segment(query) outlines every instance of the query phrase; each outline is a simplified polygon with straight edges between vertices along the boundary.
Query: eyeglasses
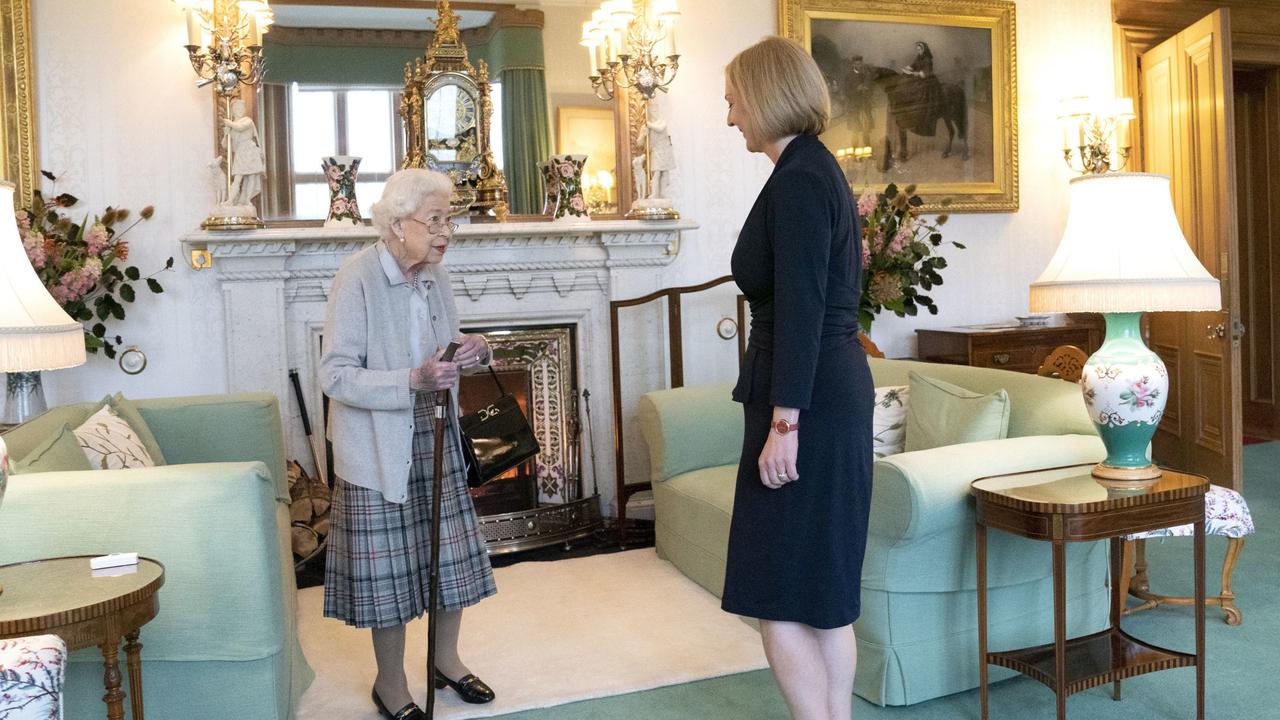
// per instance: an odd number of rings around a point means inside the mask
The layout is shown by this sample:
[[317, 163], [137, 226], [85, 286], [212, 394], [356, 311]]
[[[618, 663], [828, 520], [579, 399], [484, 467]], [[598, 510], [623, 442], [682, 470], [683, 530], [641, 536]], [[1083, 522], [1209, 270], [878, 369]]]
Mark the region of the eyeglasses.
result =
[[439, 217], [434, 217], [426, 221], [420, 220], [411, 216], [404, 218], [410, 220], [424, 226], [430, 233], [439, 233], [446, 229], [449, 234], [453, 234], [459, 228], [458, 224]]

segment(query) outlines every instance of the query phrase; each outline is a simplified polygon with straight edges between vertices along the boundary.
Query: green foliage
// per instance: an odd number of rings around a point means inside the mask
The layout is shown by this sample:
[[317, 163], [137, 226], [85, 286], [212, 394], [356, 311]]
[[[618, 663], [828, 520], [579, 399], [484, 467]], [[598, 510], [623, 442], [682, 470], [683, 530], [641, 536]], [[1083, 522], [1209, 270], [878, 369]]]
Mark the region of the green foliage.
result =
[[[133, 215], [128, 209], [107, 207], [102, 214], [91, 217], [87, 214], [78, 223], [65, 211], [79, 203], [78, 198], [65, 192], [48, 199], [37, 190], [29, 207], [17, 210], [16, 218], [28, 258], [44, 286], [70, 316], [81, 323], [92, 323], [84, 332], [86, 351], [96, 353], [100, 348], [108, 358], [114, 358], [122, 337], [108, 334], [108, 324], [126, 318], [126, 305], [135, 302], [137, 293], [130, 281], [146, 280], [148, 291], [162, 293], [161, 285], [151, 275], [144, 278], [136, 266], [125, 264], [129, 255], [129, 243], [123, 238], [134, 226], [153, 217], [154, 208], [148, 205], [130, 225], [119, 227]], [[163, 269], [152, 275], [172, 268], [174, 260], [170, 256]], [[58, 179], [48, 171], [40, 172], [53, 183]]]

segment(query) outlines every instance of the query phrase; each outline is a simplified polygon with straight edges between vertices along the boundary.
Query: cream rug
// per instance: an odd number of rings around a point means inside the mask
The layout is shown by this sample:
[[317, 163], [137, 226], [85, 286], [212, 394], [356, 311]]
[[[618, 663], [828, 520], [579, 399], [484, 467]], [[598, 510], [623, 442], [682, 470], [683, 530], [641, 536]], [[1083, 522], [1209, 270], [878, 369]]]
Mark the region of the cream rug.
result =
[[[462, 655], [475, 672], [494, 688], [498, 698], [490, 705], [476, 706], [463, 703], [451, 689], [437, 691], [436, 719], [487, 717], [764, 668], [766, 664], [758, 633], [738, 618], [720, 610], [718, 600], [649, 549], [552, 562], [526, 562], [495, 570], [499, 594], [466, 611], [462, 632]], [[315, 587], [299, 591], [300, 639], [317, 678], [300, 702], [298, 720], [377, 720], [369, 695], [376, 669], [368, 632], [322, 617], [323, 588]], [[426, 699], [426, 618], [409, 625], [405, 667], [416, 702]]]

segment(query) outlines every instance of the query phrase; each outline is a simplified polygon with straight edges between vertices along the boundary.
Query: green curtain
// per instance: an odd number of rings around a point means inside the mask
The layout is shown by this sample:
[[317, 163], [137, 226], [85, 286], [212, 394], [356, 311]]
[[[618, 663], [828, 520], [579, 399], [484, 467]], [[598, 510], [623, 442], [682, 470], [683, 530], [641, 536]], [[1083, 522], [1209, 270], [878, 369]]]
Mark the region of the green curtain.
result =
[[511, 212], [517, 214], [536, 214], [541, 212], [543, 196], [536, 164], [550, 157], [551, 147], [544, 68], [508, 68], [502, 70], [501, 79], [504, 170], [508, 185], [508, 204]]

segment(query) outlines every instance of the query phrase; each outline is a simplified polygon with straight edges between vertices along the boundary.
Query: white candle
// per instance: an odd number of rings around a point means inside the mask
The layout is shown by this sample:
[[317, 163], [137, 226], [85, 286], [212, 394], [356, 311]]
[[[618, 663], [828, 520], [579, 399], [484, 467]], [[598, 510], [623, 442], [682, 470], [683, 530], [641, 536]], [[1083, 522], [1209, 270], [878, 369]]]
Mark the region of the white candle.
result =
[[186, 15], [187, 27], [188, 45], [197, 46], [201, 44], [201, 30], [195, 9], [188, 9]]
[[672, 18], [665, 21], [666, 34], [665, 35], [666, 55], [670, 56], [677, 55], [675, 29], [675, 20]]
[[254, 46], [261, 46], [262, 42], [261, 32], [257, 20], [256, 14], [248, 14], [248, 26], [247, 37], [250, 41], [250, 44]]

